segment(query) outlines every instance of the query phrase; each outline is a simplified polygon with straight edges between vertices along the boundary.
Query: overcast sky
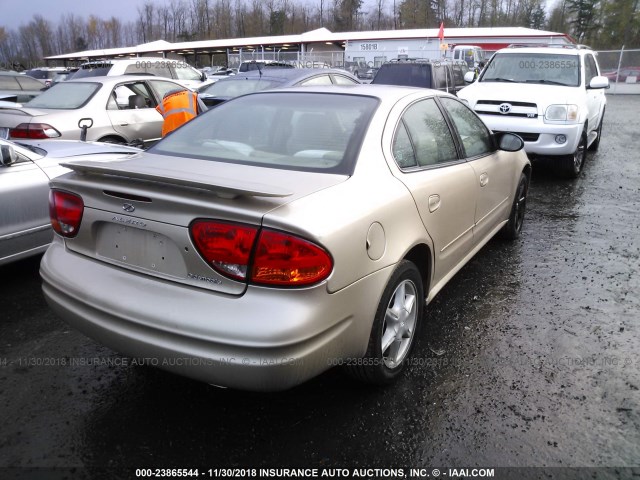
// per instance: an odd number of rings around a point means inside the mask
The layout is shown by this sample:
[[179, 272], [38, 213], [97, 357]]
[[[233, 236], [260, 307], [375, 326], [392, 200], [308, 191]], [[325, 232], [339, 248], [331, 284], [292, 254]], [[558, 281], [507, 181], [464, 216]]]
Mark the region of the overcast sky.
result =
[[[115, 16], [125, 23], [137, 19], [138, 7], [142, 5], [145, 0], [13, 0], [0, 0], [0, 25], [10, 30], [16, 29], [21, 25], [27, 24], [35, 14], [40, 14], [45, 18], [57, 25], [63, 15], [71, 13], [87, 19], [92, 13], [103, 20]], [[545, 0], [548, 8], [558, 0]], [[159, 5], [167, 4], [167, 0], [153, 0]], [[366, 4], [374, 2], [364, 0]]]
[[[106, 19], [115, 16], [125, 22], [134, 21], [137, 17], [137, 8], [144, 3], [144, 0], [15, 0], [0, 0], [0, 25], [10, 30], [16, 29], [21, 25], [25, 25], [32, 19], [35, 14], [40, 14], [45, 18], [57, 25], [63, 15], [71, 13], [80, 17], [87, 18], [92, 14], [102, 19]], [[163, 5], [165, 1], [158, 1], [158, 5]]]

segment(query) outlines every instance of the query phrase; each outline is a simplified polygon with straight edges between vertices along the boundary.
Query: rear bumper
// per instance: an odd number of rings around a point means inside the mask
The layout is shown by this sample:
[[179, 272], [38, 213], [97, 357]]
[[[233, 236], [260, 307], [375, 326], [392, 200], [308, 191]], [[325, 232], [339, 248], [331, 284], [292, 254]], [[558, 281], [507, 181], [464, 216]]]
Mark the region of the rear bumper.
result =
[[51, 308], [71, 325], [94, 339], [123, 354], [142, 359], [148, 364], [209, 383], [241, 389], [268, 391], [283, 390], [312, 378], [345, 358], [361, 356], [365, 351], [377, 305], [372, 299], [380, 297], [393, 268], [389, 267], [374, 273], [338, 292], [329, 295], [324, 284], [311, 288], [290, 290], [249, 287], [243, 296], [237, 297], [172, 283], [123, 270], [68, 251], [57, 238], [44, 256], [41, 265], [44, 295]]

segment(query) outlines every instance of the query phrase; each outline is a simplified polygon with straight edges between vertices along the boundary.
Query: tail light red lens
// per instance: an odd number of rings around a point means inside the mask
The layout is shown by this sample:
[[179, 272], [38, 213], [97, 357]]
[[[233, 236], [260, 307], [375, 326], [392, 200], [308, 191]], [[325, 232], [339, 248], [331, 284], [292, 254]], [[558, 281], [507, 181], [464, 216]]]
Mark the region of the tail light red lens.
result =
[[245, 280], [247, 275], [247, 269], [251, 252], [257, 232], [257, 228], [243, 225], [208, 221], [195, 221], [191, 227], [191, 234], [197, 249], [206, 261], [222, 274], [237, 280]]
[[230, 278], [262, 285], [287, 286], [302, 286], [317, 283], [327, 278], [331, 272], [333, 265], [330, 255], [322, 248], [304, 239], [281, 232], [263, 229], [259, 232], [259, 228], [238, 224], [204, 220], [198, 220], [191, 225], [191, 235], [198, 252], [216, 271]]
[[9, 134], [10, 138], [35, 139], [44, 139], [61, 137], [61, 133], [49, 124], [39, 123], [22, 123], [14, 128], [10, 129]]
[[80, 226], [84, 209], [84, 204], [82, 198], [78, 195], [67, 192], [56, 190], [51, 190], [49, 196], [49, 204], [51, 223], [54, 231], [64, 237], [71, 238], [76, 236]]
[[328, 253], [320, 247], [306, 240], [280, 232], [264, 230], [260, 234], [253, 264], [251, 278], [254, 283], [285, 286], [300, 285], [310, 285], [321, 281], [328, 277], [332, 268], [332, 260]]

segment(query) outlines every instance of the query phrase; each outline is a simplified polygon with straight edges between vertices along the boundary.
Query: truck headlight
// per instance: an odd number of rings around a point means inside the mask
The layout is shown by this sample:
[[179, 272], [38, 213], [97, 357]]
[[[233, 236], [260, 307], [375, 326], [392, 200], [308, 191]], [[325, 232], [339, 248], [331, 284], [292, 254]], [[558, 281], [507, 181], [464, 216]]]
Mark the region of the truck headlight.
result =
[[578, 118], [578, 105], [550, 105], [547, 109], [545, 113], [545, 120], [550, 121], [576, 121]]

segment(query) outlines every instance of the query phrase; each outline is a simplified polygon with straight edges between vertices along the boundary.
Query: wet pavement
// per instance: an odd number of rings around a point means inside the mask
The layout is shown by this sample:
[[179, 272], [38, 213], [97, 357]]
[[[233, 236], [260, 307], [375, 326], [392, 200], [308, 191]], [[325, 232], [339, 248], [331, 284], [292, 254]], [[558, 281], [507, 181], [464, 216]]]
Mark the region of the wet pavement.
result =
[[[220, 389], [130, 362], [71, 329], [48, 310], [39, 288], [38, 257], [0, 268], [0, 478], [58, 475], [62, 478], [135, 478], [135, 468], [198, 468], [201, 472], [217, 468], [294, 468], [403, 469], [420, 468], [441, 470], [443, 477], [455, 476], [455, 468], [539, 467], [495, 472], [497, 478], [640, 478], [640, 463], [640, 159], [637, 126], [640, 96], [609, 96], [602, 143], [598, 154], [591, 154], [582, 176], [576, 181], [559, 180], [542, 166], [535, 166], [523, 235], [515, 244], [493, 239], [438, 295], [428, 308], [410, 368], [393, 387], [375, 389], [355, 384], [337, 368], [291, 391], [274, 394], [259, 394]], [[28, 470], [24, 467], [62, 467], [66, 470]], [[364, 470], [365, 478], [392, 477]], [[587, 470], [564, 470], [559, 467], [594, 467]]]

